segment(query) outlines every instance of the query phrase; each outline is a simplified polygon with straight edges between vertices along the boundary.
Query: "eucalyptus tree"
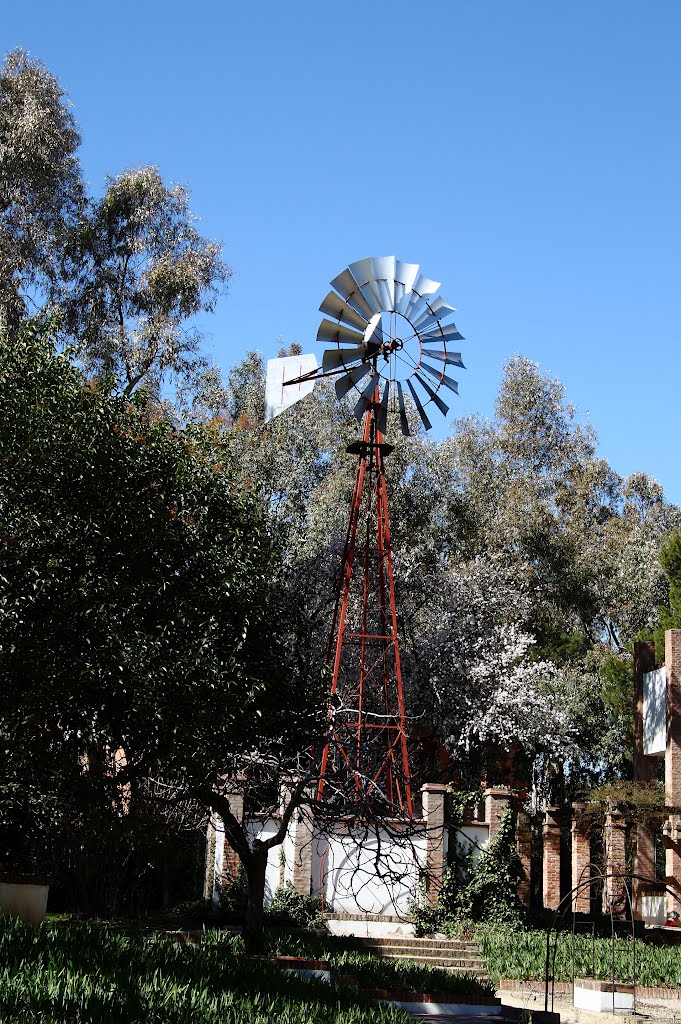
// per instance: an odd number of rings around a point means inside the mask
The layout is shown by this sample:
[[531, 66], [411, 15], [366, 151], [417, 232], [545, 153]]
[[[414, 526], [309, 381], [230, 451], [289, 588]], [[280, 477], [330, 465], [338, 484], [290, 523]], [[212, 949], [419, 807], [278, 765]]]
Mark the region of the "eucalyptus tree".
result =
[[8, 324], [16, 324], [37, 301], [54, 292], [70, 271], [69, 238], [84, 208], [85, 194], [77, 152], [80, 141], [74, 118], [62, 88], [54, 76], [39, 62], [18, 48], [8, 54], [0, 71], [0, 307]]
[[573, 406], [566, 402], [562, 383], [547, 376], [530, 360], [518, 356], [508, 362], [492, 421], [473, 417], [458, 422], [451, 437], [442, 446], [441, 457], [449, 464], [454, 506], [449, 518], [456, 519], [463, 504], [466, 509], [470, 543], [476, 551], [497, 552], [518, 574], [534, 594], [532, 630], [540, 648], [551, 658], [569, 659], [604, 639], [617, 652], [652, 614], [663, 579], [650, 553], [678, 519], [678, 510], [665, 501], [661, 487], [641, 472], [623, 480], [598, 454], [595, 430], [579, 421]]
[[202, 335], [196, 324], [196, 314], [211, 312], [232, 274], [221, 255], [221, 245], [198, 232], [185, 187], [165, 184], [156, 166], [133, 169], [109, 178], [102, 197], [87, 196], [78, 156], [80, 138], [70, 106], [57, 79], [39, 62], [18, 49], [8, 54], [0, 74], [0, 309], [9, 328], [17, 328], [24, 318], [52, 304], [63, 308], [62, 340], [75, 341], [84, 367], [90, 375], [111, 376], [127, 396], [142, 384], [154, 394], [171, 378], [181, 392], [191, 389], [208, 364], [201, 350]]
[[178, 185], [167, 187], [156, 167], [146, 167], [109, 178], [104, 197], [90, 203], [73, 242], [79, 270], [64, 301], [68, 332], [77, 340], [87, 370], [101, 376], [113, 375], [127, 396], [141, 383], [158, 392], [167, 374], [186, 384], [194, 382], [208, 364], [200, 350], [201, 332], [190, 322], [199, 312], [210, 312], [232, 273], [221, 257], [221, 245], [202, 236], [195, 227], [187, 189]]

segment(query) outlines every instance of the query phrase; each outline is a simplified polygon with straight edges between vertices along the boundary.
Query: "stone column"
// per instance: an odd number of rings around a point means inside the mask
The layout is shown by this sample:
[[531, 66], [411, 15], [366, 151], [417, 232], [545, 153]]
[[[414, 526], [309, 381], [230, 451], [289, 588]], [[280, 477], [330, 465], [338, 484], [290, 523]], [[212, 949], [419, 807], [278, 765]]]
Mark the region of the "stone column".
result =
[[[665, 761], [665, 780], [666, 802], [670, 808], [679, 807], [681, 803], [681, 629], [672, 629], [665, 632], [665, 660], [667, 680], [667, 741]], [[681, 815], [672, 811], [665, 827], [666, 849], [666, 885], [672, 892], [667, 892], [667, 913], [674, 911], [681, 912]]]
[[543, 902], [545, 909], [557, 909], [560, 903], [561, 896], [560, 889], [560, 864], [561, 830], [564, 819], [564, 811], [559, 808], [546, 808], [543, 830]]
[[614, 872], [619, 874], [623, 877], [606, 877], [603, 891], [603, 912], [609, 914], [611, 905], [615, 915], [628, 912], [628, 909], [623, 901], [625, 897], [626, 882], [623, 876], [626, 871], [626, 825], [622, 814], [614, 805], [607, 810], [604, 829], [605, 871], [606, 876]]
[[525, 907], [530, 907], [531, 901], [531, 823], [528, 813], [522, 809], [518, 811], [516, 825], [516, 848], [521, 868], [521, 876], [518, 888], [518, 895], [521, 902]]
[[[591, 847], [591, 833], [590, 824], [585, 815], [585, 805], [575, 803], [572, 810], [572, 824], [571, 831], [572, 847], [571, 882], [573, 890], [577, 886], [590, 880]], [[591, 905], [591, 886], [585, 885], [573, 894], [573, 910], [577, 913], [589, 914]]]
[[442, 884], [445, 865], [445, 800], [447, 789], [445, 785], [430, 783], [422, 786], [421, 791], [426, 833], [426, 853], [425, 860], [426, 882], [426, 902], [431, 905], [436, 904]]
[[498, 829], [501, 818], [508, 807], [511, 799], [511, 793], [508, 789], [499, 787], [500, 788], [488, 788], [483, 793], [485, 808], [485, 819], [489, 824], [489, 837], [490, 843]]

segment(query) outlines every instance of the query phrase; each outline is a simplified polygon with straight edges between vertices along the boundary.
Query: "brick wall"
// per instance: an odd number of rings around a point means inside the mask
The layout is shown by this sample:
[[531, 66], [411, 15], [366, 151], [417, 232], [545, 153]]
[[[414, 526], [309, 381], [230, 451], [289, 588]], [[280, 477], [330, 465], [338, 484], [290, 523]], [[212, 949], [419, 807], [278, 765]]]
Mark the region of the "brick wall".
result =
[[[665, 785], [667, 805], [681, 806], [681, 630], [673, 629], [665, 632], [665, 661], [667, 676], [667, 744], [665, 762]], [[681, 911], [681, 819], [681, 815], [672, 813], [665, 826], [666, 858], [666, 883], [676, 897], [668, 893], [667, 900], [667, 911]]]
[[485, 808], [485, 819], [489, 824], [489, 839], [492, 840], [499, 826], [500, 820], [507, 809], [512, 795], [510, 791], [506, 788], [489, 788], [484, 791], [483, 795]]
[[654, 644], [650, 642], [637, 642], [634, 646], [634, 684], [633, 707], [634, 740], [633, 763], [633, 779], [643, 782], [650, 782], [654, 777], [654, 758], [644, 755], [643, 725], [643, 674], [655, 670], [655, 657]]
[[312, 864], [313, 830], [311, 813], [308, 807], [299, 807], [294, 812], [289, 825], [289, 836], [291, 841], [292, 861], [290, 881], [293, 887], [304, 896], [310, 895], [312, 887]]
[[[655, 778], [655, 758], [644, 755], [643, 724], [643, 674], [655, 670], [655, 651], [653, 642], [636, 642], [634, 646], [634, 684], [633, 707], [634, 739], [633, 764], [633, 779], [646, 784]], [[634, 838], [633, 865], [634, 875], [653, 879], [655, 875], [655, 842], [653, 832], [639, 825]], [[642, 920], [642, 897], [651, 886], [634, 877], [632, 887], [634, 918]]]
[[[223, 886], [238, 876], [240, 861], [238, 856], [233, 850], [225, 836], [223, 840], [224, 842], [223, 865], [221, 882]], [[243, 821], [244, 802], [243, 797], [239, 794], [227, 794], [232, 814], [236, 817], [239, 822]]]

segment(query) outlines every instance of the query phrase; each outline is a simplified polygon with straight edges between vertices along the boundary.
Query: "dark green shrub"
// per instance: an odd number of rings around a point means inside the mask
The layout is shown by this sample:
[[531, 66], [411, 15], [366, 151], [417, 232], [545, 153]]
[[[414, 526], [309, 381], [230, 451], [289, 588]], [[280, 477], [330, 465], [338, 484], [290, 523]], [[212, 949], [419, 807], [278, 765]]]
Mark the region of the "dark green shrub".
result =
[[266, 913], [266, 922], [270, 925], [310, 929], [326, 929], [326, 924], [323, 915], [321, 902], [318, 897], [306, 896], [299, 892], [289, 883], [277, 889], [272, 902]]

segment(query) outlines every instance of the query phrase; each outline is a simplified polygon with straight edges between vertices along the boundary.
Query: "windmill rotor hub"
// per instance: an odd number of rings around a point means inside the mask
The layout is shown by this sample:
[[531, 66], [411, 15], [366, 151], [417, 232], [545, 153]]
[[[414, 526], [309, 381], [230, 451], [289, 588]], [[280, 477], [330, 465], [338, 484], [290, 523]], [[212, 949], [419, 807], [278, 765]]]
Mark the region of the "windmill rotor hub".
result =
[[450, 367], [464, 367], [459, 352], [451, 351], [452, 345], [464, 339], [450, 318], [455, 310], [438, 293], [439, 283], [425, 277], [417, 264], [409, 264], [390, 256], [363, 259], [351, 264], [331, 281], [332, 289], [319, 307], [325, 315], [318, 330], [317, 341], [326, 345], [320, 369], [314, 355], [268, 360], [266, 419], [270, 419], [311, 391], [316, 381], [327, 377], [334, 378], [337, 399], [342, 400], [353, 392], [358, 396], [353, 414], [361, 421], [373, 402], [380, 406], [378, 428], [385, 434], [390, 414], [398, 413], [402, 434], [412, 433], [406, 405], [408, 399], [426, 430], [431, 428], [430, 416], [434, 407], [446, 416], [450, 406], [442, 399], [446, 389], [458, 394], [458, 382], [450, 376]]

